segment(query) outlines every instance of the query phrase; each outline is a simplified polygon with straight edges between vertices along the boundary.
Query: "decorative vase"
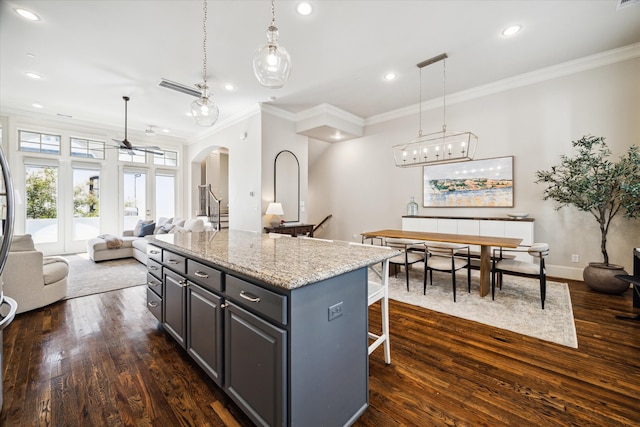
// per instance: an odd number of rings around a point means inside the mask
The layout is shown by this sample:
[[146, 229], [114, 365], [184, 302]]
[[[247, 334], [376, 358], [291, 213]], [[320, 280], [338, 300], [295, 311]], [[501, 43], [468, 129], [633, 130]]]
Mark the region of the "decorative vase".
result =
[[418, 214], [418, 205], [415, 201], [413, 195], [411, 198], [410, 196], [410, 201], [407, 205], [407, 215], [410, 216], [417, 216]]
[[626, 275], [627, 273], [622, 266], [610, 264], [591, 262], [583, 271], [583, 281], [593, 290], [605, 293], [614, 294], [621, 294], [629, 289], [629, 283], [616, 278], [614, 277], [617, 275]]

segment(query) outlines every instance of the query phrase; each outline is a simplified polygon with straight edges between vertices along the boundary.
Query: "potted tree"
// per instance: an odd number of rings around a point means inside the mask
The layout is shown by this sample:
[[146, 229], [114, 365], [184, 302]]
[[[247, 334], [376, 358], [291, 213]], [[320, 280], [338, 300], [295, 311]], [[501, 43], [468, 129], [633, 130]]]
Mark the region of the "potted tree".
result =
[[583, 271], [584, 282], [592, 289], [609, 293], [622, 293], [628, 289], [628, 283], [613, 277], [619, 274], [626, 274], [621, 266], [610, 263], [607, 251], [607, 235], [613, 218], [620, 214], [632, 219], [640, 217], [640, 152], [637, 145], [630, 146], [625, 154], [616, 162], [610, 161], [611, 152], [603, 138], [587, 135], [571, 143], [578, 153], [573, 157], [562, 155], [560, 163], [549, 170], [536, 172], [536, 183], [547, 184], [543, 199], [551, 199], [558, 203], [556, 210], [572, 205], [581, 211], [590, 213], [599, 224], [601, 235], [601, 250], [604, 262], [591, 262]]

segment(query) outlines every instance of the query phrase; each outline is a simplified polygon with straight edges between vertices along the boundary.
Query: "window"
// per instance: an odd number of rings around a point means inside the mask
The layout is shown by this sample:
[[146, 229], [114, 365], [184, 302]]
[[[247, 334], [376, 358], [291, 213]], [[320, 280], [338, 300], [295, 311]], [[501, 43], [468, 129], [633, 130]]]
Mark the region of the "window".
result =
[[100, 192], [100, 171], [96, 169], [84, 168], [81, 166], [73, 166], [73, 240], [83, 240], [92, 238], [100, 234], [100, 206], [99, 202]]
[[20, 151], [35, 152], [50, 154], [60, 154], [60, 143], [61, 137], [58, 135], [52, 135], [40, 133], [24, 131], [19, 131], [20, 147]]
[[171, 166], [177, 166], [177, 157], [178, 153], [174, 151], [162, 150], [157, 150], [158, 153], [162, 152], [164, 154], [154, 154], [154, 165]]
[[168, 173], [166, 174], [158, 173], [156, 175], [156, 217], [162, 217], [171, 218], [175, 216], [175, 175]]
[[145, 220], [147, 212], [147, 200], [146, 183], [147, 173], [143, 171], [129, 170], [125, 170], [123, 174], [123, 193], [124, 209], [123, 213], [124, 217], [123, 224], [125, 230], [133, 230], [139, 220]]
[[26, 232], [32, 235], [35, 243], [43, 243], [56, 242], [58, 238], [58, 168], [53, 166], [31, 165], [25, 165], [26, 173]]
[[142, 151], [132, 150], [124, 150], [120, 149], [119, 152], [119, 159], [120, 161], [136, 163], [146, 163], [146, 153]]
[[105, 159], [105, 146], [104, 142], [88, 140], [86, 139], [74, 138], [70, 138], [71, 146], [71, 157], [79, 157], [95, 159]]

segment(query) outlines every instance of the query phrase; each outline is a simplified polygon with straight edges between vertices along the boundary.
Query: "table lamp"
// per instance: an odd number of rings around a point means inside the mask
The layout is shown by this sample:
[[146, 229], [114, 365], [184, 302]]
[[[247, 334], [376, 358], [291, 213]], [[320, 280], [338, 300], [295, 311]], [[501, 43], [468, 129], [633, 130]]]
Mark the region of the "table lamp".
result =
[[272, 215], [271, 223], [272, 227], [277, 227], [281, 225], [280, 216], [285, 215], [281, 203], [274, 202], [269, 204], [265, 213], [267, 215]]

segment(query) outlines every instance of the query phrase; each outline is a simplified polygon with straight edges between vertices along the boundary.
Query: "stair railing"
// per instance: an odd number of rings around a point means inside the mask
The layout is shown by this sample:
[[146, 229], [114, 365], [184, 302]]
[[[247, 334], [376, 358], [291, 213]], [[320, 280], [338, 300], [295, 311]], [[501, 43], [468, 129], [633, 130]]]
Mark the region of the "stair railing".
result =
[[326, 216], [320, 223], [315, 226], [313, 230], [313, 234], [315, 235], [316, 231], [321, 228], [322, 225], [331, 218], [332, 218], [332, 214], [330, 214]]
[[221, 230], [220, 207], [222, 199], [215, 196], [211, 189], [211, 184], [198, 185], [199, 193], [199, 203], [198, 216], [206, 216], [215, 230]]

